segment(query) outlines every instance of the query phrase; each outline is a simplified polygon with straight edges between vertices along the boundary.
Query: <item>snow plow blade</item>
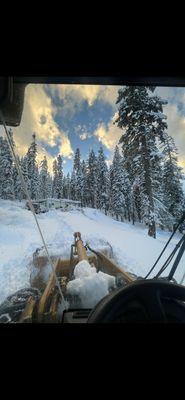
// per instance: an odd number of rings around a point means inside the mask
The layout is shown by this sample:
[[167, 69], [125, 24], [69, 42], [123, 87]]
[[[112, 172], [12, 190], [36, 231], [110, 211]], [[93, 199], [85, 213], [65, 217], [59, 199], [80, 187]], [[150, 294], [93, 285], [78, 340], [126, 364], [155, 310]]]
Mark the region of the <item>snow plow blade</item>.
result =
[[[78, 262], [84, 260], [88, 261], [90, 265], [96, 268], [97, 272], [101, 271], [109, 275], [122, 277], [124, 284], [128, 284], [134, 281], [135, 277], [124, 271], [110, 258], [107, 256], [106, 251], [93, 251], [89, 254], [87, 254], [87, 248], [83, 243], [80, 232], [74, 232], [74, 242], [71, 247], [71, 255], [70, 259], [62, 259], [52, 256], [53, 261], [57, 260], [55, 270], [64, 298], [68, 300], [66, 295], [67, 283], [73, 279], [74, 268]], [[32, 281], [32, 286], [42, 291], [42, 294], [40, 298], [37, 302], [31, 298], [29, 298], [26, 306], [22, 314], [19, 322], [53, 323], [62, 322], [61, 315], [59, 311], [60, 307], [60, 297], [59, 290], [56, 284], [56, 280], [53, 271], [50, 275], [48, 281], [44, 284], [41, 279], [38, 272], [38, 276], [34, 277]], [[46, 257], [37, 255], [39, 256], [34, 257], [34, 264], [39, 272], [43, 270], [47, 261]]]

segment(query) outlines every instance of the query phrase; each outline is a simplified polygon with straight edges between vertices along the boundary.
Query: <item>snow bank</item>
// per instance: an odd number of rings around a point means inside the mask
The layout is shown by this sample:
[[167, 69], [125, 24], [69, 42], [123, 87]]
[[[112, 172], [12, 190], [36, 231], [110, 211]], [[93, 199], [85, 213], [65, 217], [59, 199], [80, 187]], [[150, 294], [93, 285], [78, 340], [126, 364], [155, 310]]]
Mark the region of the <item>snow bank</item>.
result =
[[84, 308], [92, 308], [104, 297], [109, 293], [109, 289], [115, 285], [115, 278], [109, 275], [102, 272], [101, 271], [97, 272], [95, 267], [91, 267], [91, 266], [85, 259], [76, 265], [74, 272], [75, 279], [69, 282], [67, 286], [67, 294], [71, 296], [78, 296], [81, 301], [81, 306]]

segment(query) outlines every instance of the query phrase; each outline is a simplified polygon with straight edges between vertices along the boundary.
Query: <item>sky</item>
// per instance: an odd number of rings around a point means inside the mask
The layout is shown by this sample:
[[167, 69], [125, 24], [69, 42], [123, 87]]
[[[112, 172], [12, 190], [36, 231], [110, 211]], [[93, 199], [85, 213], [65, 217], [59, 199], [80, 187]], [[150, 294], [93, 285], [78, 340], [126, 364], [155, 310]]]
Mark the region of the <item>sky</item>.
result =
[[[72, 162], [75, 150], [79, 146], [81, 153], [82, 159], [86, 159], [91, 148], [97, 153], [100, 146], [103, 147], [106, 158], [107, 164], [111, 162], [115, 146], [118, 142], [122, 133], [121, 129], [113, 124], [117, 110], [116, 100], [119, 86], [92, 85], [30, 84], [25, 88], [25, 99], [22, 120], [20, 126], [12, 129], [13, 130], [17, 153], [21, 156], [25, 155], [32, 140], [32, 134], [36, 133], [38, 148], [38, 162], [40, 162], [46, 154], [50, 173], [52, 170], [52, 162], [59, 153], [63, 156], [64, 173], [70, 172], [72, 168]], [[179, 162], [185, 173], [185, 88], [179, 88], [159, 87], [155, 92], [168, 102], [163, 111], [167, 115], [168, 133], [174, 138], [179, 154]], [[4, 128], [0, 127], [0, 135]]]

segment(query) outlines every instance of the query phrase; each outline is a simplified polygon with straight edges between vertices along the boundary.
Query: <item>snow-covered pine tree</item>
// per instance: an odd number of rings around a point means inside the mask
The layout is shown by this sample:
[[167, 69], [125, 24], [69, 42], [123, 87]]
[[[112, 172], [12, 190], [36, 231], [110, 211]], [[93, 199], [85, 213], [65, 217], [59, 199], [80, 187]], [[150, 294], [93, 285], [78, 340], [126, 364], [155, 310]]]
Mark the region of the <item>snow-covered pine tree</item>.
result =
[[56, 158], [53, 162], [53, 175], [52, 190], [52, 198], [57, 198], [57, 186], [58, 174], [58, 170]]
[[[12, 156], [7, 140], [0, 137], [0, 189], [1, 197], [6, 200], [13, 200], [15, 197], [14, 191], [13, 172], [13, 160]], [[13, 141], [13, 135], [11, 130], [10, 133], [12, 141]]]
[[81, 202], [82, 205], [83, 195], [83, 177], [81, 161], [80, 149], [78, 148], [77, 148], [75, 153], [74, 160], [73, 169], [76, 177], [76, 181], [75, 198], [76, 200]]
[[57, 198], [59, 199], [63, 198], [63, 161], [61, 156], [60, 153], [57, 157], [57, 183], [56, 188]]
[[35, 189], [36, 199], [40, 198], [39, 197], [39, 169], [37, 164], [36, 162], [35, 173]]
[[132, 187], [128, 172], [126, 169], [124, 157], [119, 156], [121, 157], [120, 166], [121, 180], [122, 178], [123, 185], [122, 189], [124, 197], [125, 205], [124, 215], [125, 219], [129, 220], [130, 221], [132, 217], [133, 225], [135, 221], [135, 220], [133, 196], [132, 195]]
[[112, 195], [111, 197], [112, 192], [113, 178], [113, 164], [111, 163], [108, 171], [109, 175], [108, 183], [109, 181], [108, 190], [108, 196], [109, 198], [108, 209], [112, 216], [113, 218], [114, 216], [112, 201]]
[[74, 168], [71, 175], [70, 188], [70, 192], [72, 201], [73, 200], [77, 200], [76, 195], [76, 174], [74, 170]]
[[2, 160], [2, 149], [4, 145], [4, 140], [2, 136], [0, 136], [0, 199], [2, 196], [2, 189], [3, 175], [2, 166], [1, 168]]
[[67, 199], [71, 199], [71, 192], [70, 181], [71, 183], [70, 173], [67, 173], [66, 180], [66, 197]]
[[105, 160], [104, 152], [102, 147], [101, 146], [98, 152], [97, 163], [97, 208], [98, 208], [105, 211], [106, 214], [108, 210], [108, 199], [109, 201], [108, 194], [108, 169]]
[[73, 167], [76, 173], [81, 169], [81, 159], [80, 150], [78, 147], [75, 152]]
[[47, 181], [48, 183], [48, 197], [51, 198], [52, 196], [52, 178], [49, 172], [48, 173]]
[[122, 145], [123, 153], [127, 167], [127, 171], [130, 172], [131, 179], [139, 175], [142, 189], [142, 216], [149, 226], [148, 233], [151, 237], [156, 237], [155, 211], [154, 196], [152, 182], [153, 171], [154, 165], [151, 164], [151, 158], [157, 156], [158, 152], [157, 141], [160, 143], [164, 142], [164, 132], [167, 127], [165, 115], [163, 113], [163, 105], [168, 104], [158, 96], [153, 94], [155, 87], [126, 86], [118, 91], [118, 98], [116, 103], [118, 104], [118, 116], [115, 122], [117, 126], [125, 130], [120, 139]]
[[67, 192], [66, 181], [66, 177], [64, 174], [63, 179], [63, 198], [66, 199], [67, 197]]
[[82, 164], [82, 180], [83, 184], [82, 187], [83, 185], [82, 196], [82, 206], [85, 207], [88, 205], [88, 190], [87, 173], [87, 166], [85, 161], [83, 159], [81, 166]]
[[112, 166], [111, 171], [111, 187], [110, 204], [111, 210], [114, 215], [115, 215], [117, 220], [121, 217], [121, 221], [123, 218], [126, 207], [124, 192], [124, 173], [122, 163], [122, 159], [120, 155], [118, 146], [116, 146], [115, 149]]
[[27, 160], [28, 176], [28, 177], [30, 184], [30, 193], [31, 199], [38, 199], [39, 185], [38, 168], [36, 159], [37, 153], [36, 135], [34, 133], [32, 136], [33, 140], [29, 148], [26, 156]]
[[[14, 189], [15, 199], [19, 200], [20, 201], [21, 201], [23, 197], [21, 196], [23, 195], [22, 190], [22, 185], [21, 180], [19, 175], [15, 164], [13, 164], [13, 181]], [[21, 162], [19, 156], [17, 156], [17, 160], [20, 165]]]
[[[27, 156], [25, 156], [20, 160], [20, 164], [24, 180], [25, 183], [29, 193], [30, 193], [31, 189], [31, 186], [28, 175], [28, 163]], [[22, 187], [21, 188], [21, 198], [23, 199], [27, 199], [27, 197]]]
[[162, 181], [163, 197], [163, 202], [167, 209], [169, 213], [173, 216], [174, 220], [175, 225], [183, 213], [185, 206], [185, 199], [184, 195], [181, 181], [182, 177], [182, 170], [178, 164], [177, 149], [175, 145], [174, 139], [166, 133], [166, 138], [163, 150], [164, 159], [163, 168], [163, 177]]
[[89, 153], [89, 155], [87, 165], [87, 182], [88, 194], [87, 192], [88, 199], [88, 203], [90, 207], [95, 208], [97, 207], [97, 159], [93, 150], [92, 149]]
[[140, 179], [140, 177], [136, 176], [135, 180], [133, 182], [131, 189], [132, 207], [132, 217], [133, 225], [136, 219], [140, 222], [142, 221], [142, 187]]
[[82, 167], [80, 164], [80, 167], [77, 173], [76, 174], [76, 197], [77, 201], [80, 201], [82, 206], [83, 200], [83, 178]]
[[49, 198], [48, 177], [48, 168], [47, 159], [45, 155], [43, 159], [41, 162], [39, 178], [39, 198], [42, 199], [46, 199], [48, 196]]

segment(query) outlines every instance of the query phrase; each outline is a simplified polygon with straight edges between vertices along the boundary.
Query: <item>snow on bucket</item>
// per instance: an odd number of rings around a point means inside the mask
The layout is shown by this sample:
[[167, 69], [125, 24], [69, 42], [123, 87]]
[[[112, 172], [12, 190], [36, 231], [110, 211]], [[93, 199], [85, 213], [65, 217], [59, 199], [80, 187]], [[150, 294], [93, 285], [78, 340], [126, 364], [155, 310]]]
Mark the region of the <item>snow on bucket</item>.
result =
[[101, 271], [97, 272], [95, 267], [91, 267], [87, 260], [81, 260], [76, 266], [74, 270], [74, 280], [68, 282], [67, 287], [67, 295], [71, 298], [76, 298], [80, 300], [82, 308], [92, 308], [104, 297], [109, 294], [110, 290], [116, 286], [115, 281], [115, 277], [102, 272]]

